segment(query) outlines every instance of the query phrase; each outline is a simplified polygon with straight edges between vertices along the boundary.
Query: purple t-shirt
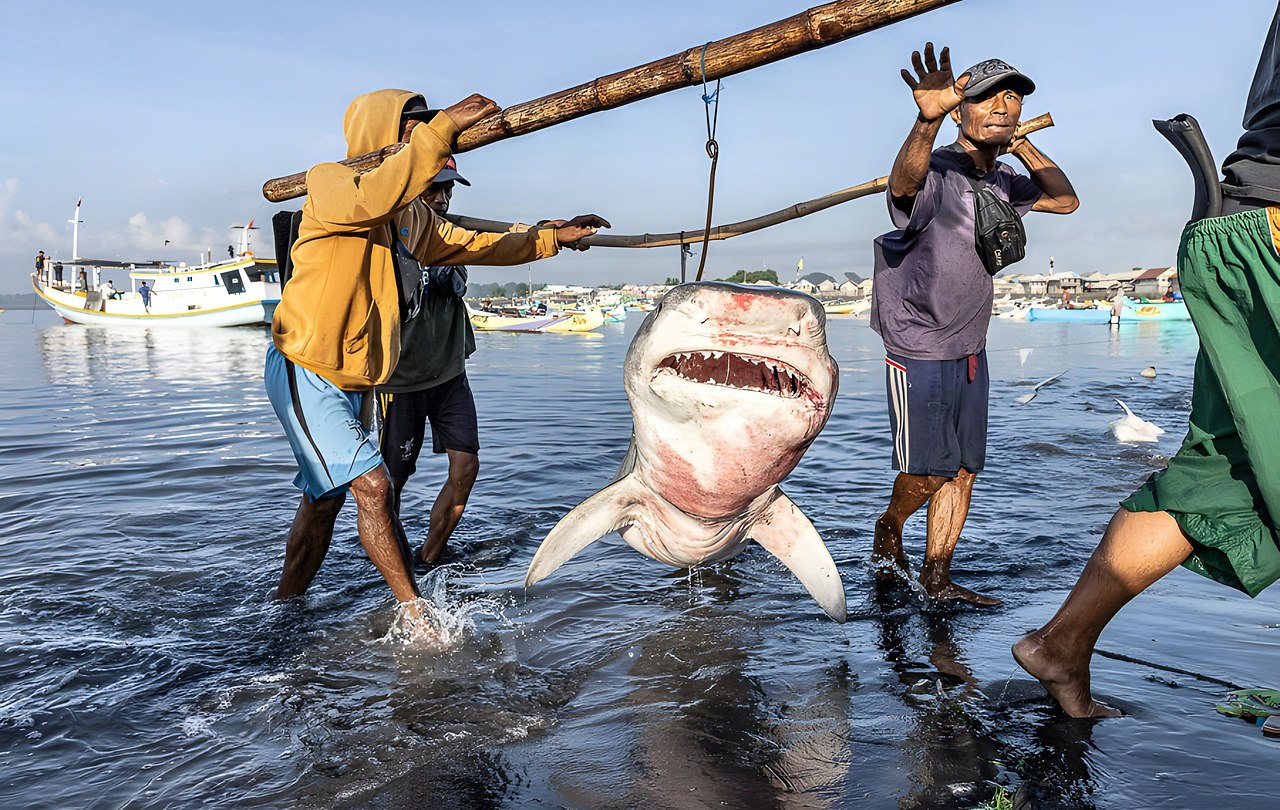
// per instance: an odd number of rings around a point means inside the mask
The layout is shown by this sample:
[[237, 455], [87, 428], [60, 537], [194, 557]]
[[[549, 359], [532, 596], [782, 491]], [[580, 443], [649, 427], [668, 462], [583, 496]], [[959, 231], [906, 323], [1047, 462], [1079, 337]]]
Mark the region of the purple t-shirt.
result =
[[[870, 321], [889, 351], [914, 359], [953, 360], [982, 351], [992, 308], [993, 284], [975, 247], [974, 193], [965, 171], [976, 171], [969, 156], [944, 146], [932, 152], [929, 169], [909, 214], [899, 209], [890, 193], [886, 192], [890, 214], [896, 229], [874, 240], [874, 283]], [[1043, 193], [1029, 177], [998, 161], [994, 170], [981, 179], [1022, 216], [1026, 215]]]

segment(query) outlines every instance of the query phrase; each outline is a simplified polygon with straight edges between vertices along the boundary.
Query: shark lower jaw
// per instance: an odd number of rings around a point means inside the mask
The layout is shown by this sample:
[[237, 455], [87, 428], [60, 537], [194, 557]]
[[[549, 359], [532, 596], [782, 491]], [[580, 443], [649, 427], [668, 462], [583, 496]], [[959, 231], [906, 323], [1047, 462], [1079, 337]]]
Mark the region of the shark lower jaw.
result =
[[655, 366], [654, 375], [668, 373], [690, 382], [759, 393], [787, 399], [813, 399], [817, 394], [809, 378], [787, 363], [768, 357], [715, 350], [701, 350], [675, 353], [667, 356]]

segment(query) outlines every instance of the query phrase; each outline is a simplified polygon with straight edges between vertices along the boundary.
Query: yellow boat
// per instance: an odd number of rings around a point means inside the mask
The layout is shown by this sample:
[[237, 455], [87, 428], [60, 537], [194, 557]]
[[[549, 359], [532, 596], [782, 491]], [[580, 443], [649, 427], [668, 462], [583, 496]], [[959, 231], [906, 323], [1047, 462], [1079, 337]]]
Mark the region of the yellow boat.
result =
[[471, 324], [478, 331], [543, 332], [583, 332], [595, 330], [604, 323], [603, 313], [597, 309], [567, 312], [554, 315], [528, 316], [508, 315], [479, 310], [468, 307]]
[[606, 321], [603, 311], [597, 308], [592, 308], [585, 310], [574, 310], [563, 313], [565, 318], [547, 327], [542, 331], [553, 332], [585, 332], [597, 329]]
[[862, 300], [864, 301], [841, 301], [823, 302], [823, 308], [826, 314], [831, 315], [858, 315], [870, 309], [870, 301]]

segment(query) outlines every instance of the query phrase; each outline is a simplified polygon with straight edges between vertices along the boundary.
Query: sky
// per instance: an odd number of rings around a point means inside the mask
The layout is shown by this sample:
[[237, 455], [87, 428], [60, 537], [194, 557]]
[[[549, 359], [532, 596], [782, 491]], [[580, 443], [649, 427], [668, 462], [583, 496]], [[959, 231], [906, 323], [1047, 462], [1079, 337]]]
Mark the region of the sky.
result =
[[[256, 220], [256, 252], [271, 256], [270, 217], [284, 208], [261, 197], [263, 181], [346, 156], [340, 123], [349, 100], [370, 90], [394, 86], [422, 92], [434, 108], [479, 91], [506, 107], [790, 16], [816, 3], [754, 0], [610, 2], [553, 5], [479, 0], [458, 4], [389, 0], [363, 5], [329, 2], [93, 2], [6, 0], [0, 7], [0, 99], [8, 121], [0, 147], [0, 294], [27, 291], [36, 250], [69, 259], [73, 205], [82, 197], [81, 256], [197, 262], [207, 246], [219, 257], [236, 238], [230, 226]], [[1050, 111], [1057, 125], [1031, 138], [1068, 173], [1082, 204], [1072, 216], [1030, 214], [1024, 272], [1108, 272], [1171, 265], [1192, 198], [1191, 172], [1150, 123], [1185, 111], [1198, 118], [1218, 162], [1235, 147], [1247, 92], [1276, 0], [963, 0], [885, 28], [725, 79], [720, 95], [715, 224], [739, 221], [886, 175], [917, 111], [899, 72], [926, 40], [950, 47], [955, 72], [986, 58], [1000, 57], [1037, 81], [1023, 118]], [[622, 234], [700, 229], [704, 219], [707, 187], [706, 126], [700, 88], [686, 88], [459, 155], [459, 169], [474, 185], [455, 190], [454, 213], [521, 222], [599, 212]], [[870, 274], [872, 238], [891, 228], [882, 196], [871, 196], [757, 233], [710, 244], [707, 277], [770, 267], [790, 281], [802, 256], [805, 272]], [[680, 273], [677, 248], [567, 252], [532, 267], [534, 282], [575, 284], [657, 283]], [[524, 267], [474, 270], [476, 282], [525, 280]], [[948, 123], [937, 144], [955, 137]]]

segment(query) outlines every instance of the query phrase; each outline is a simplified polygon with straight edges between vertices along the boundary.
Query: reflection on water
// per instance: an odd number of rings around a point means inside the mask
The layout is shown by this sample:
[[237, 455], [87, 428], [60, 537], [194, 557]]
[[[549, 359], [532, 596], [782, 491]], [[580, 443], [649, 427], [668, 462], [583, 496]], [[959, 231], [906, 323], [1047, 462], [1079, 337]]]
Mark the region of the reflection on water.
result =
[[[261, 386], [266, 330], [159, 331], [19, 323], [0, 314], [5, 404], [0, 419], [0, 807], [247, 805], [322, 807], [975, 807], [1001, 784], [1048, 807], [1220, 806], [1224, 779], [1242, 806], [1264, 806], [1280, 787], [1273, 742], [1212, 712], [1220, 685], [1105, 658], [1094, 665], [1097, 690], [1133, 709], [1132, 717], [1097, 724], [1063, 719], [1012, 665], [1007, 643], [1049, 615], [1074, 579], [1116, 503], [1178, 446], [1188, 407], [1195, 334], [1183, 324], [1084, 325], [993, 322], [991, 451], [955, 561], [958, 576], [1007, 600], [1000, 610], [938, 610], [911, 591], [879, 591], [864, 566], [872, 527], [892, 484], [879, 345], [863, 321], [833, 321], [829, 337], [845, 383], [830, 422], [784, 487], [821, 531], [846, 581], [851, 621], [839, 626], [822, 617], [790, 573], [760, 548], [691, 577], [634, 554], [615, 535], [587, 547], [551, 582], [525, 592], [521, 578], [538, 543], [567, 510], [609, 481], [625, 451], [631, 424], [619, 367], [639, 317], [589, 335], [482, 334], [469, 370], [481, 417], [482, 475], [434, 590], [435, 605], [455, 632], [446, 648], [388, 642], [394, 606], [357, 540], [352, 508], [340, 516], [331, 553], [307, 598], [280, 605], [270, 600], [295, 502], [292, 459]], [[1245, 685], [1274, 685], [1277, 593], [1251, 601], [1180, 571], [1122, 612], [1101, 646]], [[1118, 397], [1171, 432], [1153, 446], [1118, 446], [1106, 431]], [[429, 457], [405, 494], [406, 528], [419, 538], [446, 465]], [[1014, 402], [1028, 384], [1068, 371], [1026, 406]], [[924, 518], [906, 525], [907, 552], [920, 560]]]
[[116, 329], [105, 327], [59, 325], [38, 329], [37, 348], [52, 385], [84, 384], [107, 387], [116, 382], [151, 380], [180, 385], [214, 384], [231, 379], [261, 379], [263, 359], [271, 335], [265, 327], [186, 329], [167, 329], [159, 327]]

